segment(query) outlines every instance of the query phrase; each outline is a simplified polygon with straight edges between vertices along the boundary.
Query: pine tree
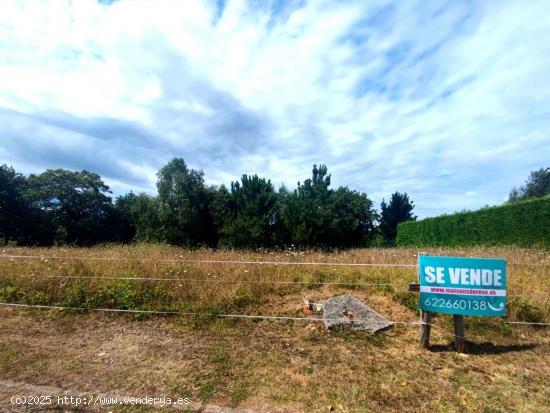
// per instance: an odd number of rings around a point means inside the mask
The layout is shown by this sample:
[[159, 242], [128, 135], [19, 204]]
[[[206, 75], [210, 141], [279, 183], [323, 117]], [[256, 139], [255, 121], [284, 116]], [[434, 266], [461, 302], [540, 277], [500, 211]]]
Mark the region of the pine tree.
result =
[[415, 220], [416, 218], [412, 213], [414, 206], [413, 202], [409, 200], [408, 194], [404, 193], [395, 192], [391, 197], [389, 204], [387, 204], [384, 199], [381, 204], [381, 216], [379, 228], [383, 237], [384, 241], [387, 245], [394, 245], [397, 234], [397, 228], [399, 223], [411, 220]]

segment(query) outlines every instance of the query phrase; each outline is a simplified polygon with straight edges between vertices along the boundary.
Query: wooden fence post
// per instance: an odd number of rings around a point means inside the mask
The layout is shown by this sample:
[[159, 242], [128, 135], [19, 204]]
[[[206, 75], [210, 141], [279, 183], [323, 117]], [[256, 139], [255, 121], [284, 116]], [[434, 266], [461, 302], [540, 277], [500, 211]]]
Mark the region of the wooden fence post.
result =
[[462, 353], [464, 352], [465, 343], [464, 330], [464, 316], [455, 314], [453, 316], [454, 331], [454, 335], [455, 345], [457, 352]]

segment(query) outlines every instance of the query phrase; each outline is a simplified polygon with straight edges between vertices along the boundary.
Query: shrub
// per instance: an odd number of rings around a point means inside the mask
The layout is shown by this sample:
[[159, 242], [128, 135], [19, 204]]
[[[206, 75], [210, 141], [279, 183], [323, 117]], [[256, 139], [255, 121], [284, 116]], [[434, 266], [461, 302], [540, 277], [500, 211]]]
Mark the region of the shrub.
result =
[[544, 312], [540, 308], [536, 307], [526, 299], [522, 298], [520, 299], [516, 299], [510, 300], [508, 304], [508, 308], [510, 312], [515, 313], [515, 319], [519, 321], [529, 322], [534, 323], [540, 323], [545, 321]]
[[549, 196], [499, 206], [425, 219], [420, 221], [412, 221], [401, 223], [398, 228], [397, 242], [399, 246], [430, 247], [461, 246], [492, 245], [509, 245], [530, 246], [537, 245], [550, 246], [550, 196]]

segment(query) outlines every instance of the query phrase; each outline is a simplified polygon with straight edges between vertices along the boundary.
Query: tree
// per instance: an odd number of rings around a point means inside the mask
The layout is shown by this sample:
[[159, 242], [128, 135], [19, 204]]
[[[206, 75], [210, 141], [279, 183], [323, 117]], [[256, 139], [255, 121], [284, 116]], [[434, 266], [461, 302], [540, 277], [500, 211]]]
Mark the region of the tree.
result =
[[148, 195], [144, 193], [137, 195], [132, 192], [125, 195], [120, 196], [116, 199], [115, 206], [119, 212], [126, 227], [122, 227], [125, 234], [128, 235], [130, 240], [144, 242], [160, 242], [164, 240], [159, 211], [159, 202], [157, 198]]
[[157, 185], [158, 190], [159, 210], [164, 240], [170, 243], [189, 247], [204, 244], [212, 244], [212, 240], [215, 239], [215, 231], [210, 213], [209, 206], [210, 195], [204, 184], [204, 175], [202, 171], [198, 171], [188, 168], [184, 160], [180, 158], [174, 158], [159, 171]]
[[110, 225], [117, 241], [126, 243], [134, 240], [136, 235], [136, 229], [135, 220], [133, 214], [133, 210], [137, 197], [131, 190], [129, 193], [117, 197], [114, 204], [114, 213], [112, 217]]
[[214, 245], [218, 245], [219, 242], [222, 236], [223, 227], [232, 219], [232, 197], [226, 186], [222, 184], [221, 186], [208, 188], [209, 194], [209, 211], [212, 218], [212, 223], [215, 235]]
[[412, 213], [414, 206], [413, 202], [409, 200], [408, 194], [404, 193], [395, 192], [391, 197], [389, 204], [387, 204], [384, 199], [381, 204], [381, 216], [379, 228], [383, 237], [384, 241], [387, 245], [394, 245], [396, 240], [398, 223], [407, 221], [416, 220], [416, 218]]
[[368, 198], [366, 194], [351, 190], [347, 188], [340, 187], [330, 195], [330, 209], [332, 218], [330, 228], [330, 245], [340, 247], [349, 247], [362, 245], [367, 246], [373, 237], [375, 232], [375, 228], [374, 223], [377, 216], [373, 208], [373, 202]]
[[530, 175], [523, 186], [519, 188], [512, 188], [508, 201], [512, 202], [533, 197], [538, 197], [550, 194], [550, 167], [542, 168], [536, 171], [531, 171]]
[[225, 218], [221, 231], [221, 244], [226, 246], [255, 248], [272, 246], [275, 241], [277, 209], [278, 205], [276, 193], [270, 181], [255, 175], [251, 176], [243, 175], [240, 182], [232, 182], [230, 196], [226, 203], [226, 210], [228, 214]]
[[99, 175], [88, 171], [73, 172], [61, 169], [50, 169], [39, 175], [31, 175], [28, 179], [28, 186], [27, 195], [33, 207], [40, 210], [49, 220], [55, 228], [55, 240], [62, 243], [85, 245], [111, 240], [111, 234], [107, 226], [113, 212], [109, 188], [101, 179]]
[[283, 221], [282, 214], [289, 197], [290, 193], [284, 184], [281, 184], [278, 190], [277, 195], [277, 205], [275, 209], [275, 220], [276, 224], [274, 230], [274, 247], [282, 247], [288, 242], [289, 238], [287, 229], [286, 229]]
[[24, 176], [16, 172], [13, 168], [3, 164], [0, 168], [0, 237], [6, 245], [12, 239], [17, 239], [22, 235], [21, 231], [25, 217], [28, 211], [28, 203], [24, 196], [27, 182]]
[[312, 178], [305, 180], [302, 185], [299, 181], [296, 189], [288, 195], [281, 214], [281, 219], [287, 235], [287, 242], [295, 245], [304, 246], [320, 246], [326, 244], [326, 232], [330, 213], [327, 209], [327, 200], [332, 192], [329, 189], [331, 176], [326, 174], [328, 171], [326, 165], [321, 165], [317, 169], [317, 165], [313, 165], [312, 174]]
[[374, 222], [376, 215], [372, 208], [373, 202], [364, 194], [344, 188], [339, 188], [335, 191], [329, 188], [331, 178], [325, 165], [313, 165], [312, 178], [305, 180], [303, 184], [298, 183], [298, 187], [294, 192], [287, 195], [281, 214], [281, 219], [284, 230], [286, 241], [299, 246], [342, 247], [367, 244], [374, 231]]

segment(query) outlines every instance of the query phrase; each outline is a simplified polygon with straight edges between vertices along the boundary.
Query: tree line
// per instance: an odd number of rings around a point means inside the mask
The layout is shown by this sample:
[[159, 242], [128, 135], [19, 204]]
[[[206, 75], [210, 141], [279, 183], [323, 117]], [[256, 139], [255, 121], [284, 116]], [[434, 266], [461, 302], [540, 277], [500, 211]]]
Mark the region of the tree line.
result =
[[0, 241], [22, 245], [89, 245], [108, 242], [161, 242], [189, 247], [269, 248], [298, 247], [333, 248], [394, 244], [399, 222], [416, 219], [412, 213], [414, 206], [406, 193], [394, 193], [388, 202], [383, 201], [379, 213], [366, 194], [345, 187], [331, 188], [331, 177], [325, 165], [313, 166], [311, 177], [298, 184], [296, 190], [290, 191], [283, 186], [276, 189], [270, 181], [255, 175], [243, 175], [240, 181], [232, 182], [229, 188], [223, 185], [217, 187], [205, 185], [203, 171], [189, 168], [182, 158], [174, 158], [157, 173], [157, 196], [129, 193], [112, 199], [110, 190], [98, 174], [87, 171], [76, 172], [60, 169], [49, 169], [42, 173], [25, 176], [6, 165], [0, 166]]

